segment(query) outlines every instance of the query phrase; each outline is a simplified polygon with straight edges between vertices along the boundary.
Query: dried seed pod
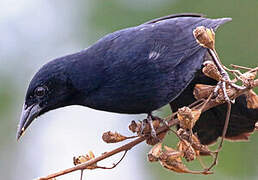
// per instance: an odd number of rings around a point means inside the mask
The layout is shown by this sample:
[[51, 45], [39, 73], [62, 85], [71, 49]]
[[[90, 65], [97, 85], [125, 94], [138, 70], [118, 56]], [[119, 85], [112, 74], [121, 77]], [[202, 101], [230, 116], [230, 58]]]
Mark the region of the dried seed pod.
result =
[[164, 150], [161, 156], [162, 156], [161, 159], [167, 159], [171, 160], [176, 159], [183, 156], [183, 152], [179, 151], [176, 150], [170, 147], [166, 146], [164, 146]]
[[249, 72], [251, 71], [247, 72], [241, 75], [240, 78], [245, 86], [250, 87], [252, 87], [254, 84], [254, 80], [257, 74], [257, 71], [255, 71]]
[[182, 173], [188, 173], [189, 171], [186, 166], [182, 163], [182, 161], [180, 157], [174, 159], [168, 158], [167, 157], [169, 156], [162, 156], [164, 157], [160, 158], [160, 164], [164, 167], [175, 172]]
[[154, 146], [152, 148], [149, 152], [148, 155], [148, 160], [151, 162], [158, 161], [159, 158], [162, 151], [162, 143], [159, 143]]
[[193, 92], [194, 97], [198, 100], [201, 99], [208, 98], [209, 95], [213, 92], [215, 87], [210, 85], [198, 84], [196, 84]]
[[123, 141], [127, 139], [127, 137], [120, 134], [116, 132], [114, 133], [110, 131], [103, 133], [102, 138], [104, 142], [109, 143], [115, 143]]
[[178, 115], [177, 115], [180, 122], [180, 127], [182, 127], [184, 129], [192, 129], [196, 122], [199, 118], [201, 114], [201, 110], [191, 110], [191, 109], [187, 107], [183, 107], [179, 109], [178, 110]]
[[[84, 155], [79, 156], [77, 157], [73, 157], [73, 161], [74, 165], [76, 165], [84, 163], [90, 160], [95, 158], [95, 156], [93, 152], [92, 151], [88, 151], [90, 152], [84, 156]], [[86, 169], [95, 169], [97, 168], [97, 164], [96, 163], [90, 166], [86, 167]]]
[[258, 95], [252, 90], [248, 91], [245, 95], [246, 95], [247, 104], [247, 107], [251, 109], [257, 109], [258, 107]]
[[192, 129], [193, 127], [198, 119], [199, 119], [202, 112], [200, 108], [199, 110], [192, 110], [192, 114], [194, 119], [193, 120], [194, 124], [193, 122]]
[[192, 161], [196, 159], [196, 152], [189, 142], [185, 141], [187, 140], [183, 140], [179, 142], [178, 145], [178, 150], [184, 153], [184, 156], [183, 157], [188, 161]]
[[180, 128], [177, 130], [177, 134], [183, 139], [188, 140], [186, 141], [191, 141], [190, 135], [191, 137], [190, 132], [190, 131], [185, 130], [187, 129]]
[[185, 173], [198, 174], [202, 174], [206, 175], [211, 174], [214, 172], [203, 170], [205, 171], [192, 171], [187, 168], [182, 162], [181, 158], [177, 158], [179, 159], [175, 159], [171, 161], [161, 160], [160, 159], [160, 164], [164, 167], [172, 171], [179, 173]]
[[141, 123], [137, 123], [134, 121], [133, 120], [129, 126], [129, 130], [133, 132], [134, 133], [139, 133], [141, 130]]
[[73, 161], [74, 165], [77, 165], [87, 161], [89, 160], [85, 157], [87, 156], [80, 155], [82, 156], [74, 157], [73, 156]]
[[205, 28], [204, 26], [200, 26], [196, 28], [193, 32], [193, 34], [197, 42], [202, 46], [206, 48], [213, 49], [215, 48], [215, 34], [213, 30], [208, 28]]
[[205, 63], [204, 61], [204, 66], [202, 70], [203, 73], [207, 76], [218, 81], [219, 81], [223, 78], [222, 77], [220, 73], [217, 68], [217, 66], [213, 63], [215, 62], [210, 61], [206, 61]]
[[184, 129], [191, 129], [188, 127], [192, 126], [189, 124], [193, 123], [191, 121], [193, 118], [192, 112], [190, 108], [186, 107], [181, 107], [183, 108], [178, 109], [178, 115], [177, 115], [180, 122], [180, 127], [182, 127]]
[[180, 161], [175, 160], [173, 161], [168, 161], [170, 162], [166, 161], [160, 161], [160, 164], [164, 167], [175, 172], [182, 173], [187, 173], [188, 171], [188, 170], [184, 164]]
[[212, 153], [208, 147], [209, 146], [203, 145], [201, 144], [198, 138], [194, 135], [192, 135], [192, 147], [193, 147], [195, 151], [197, 156], [202, 155], [200, 156], [204, 156], [211, 155]]

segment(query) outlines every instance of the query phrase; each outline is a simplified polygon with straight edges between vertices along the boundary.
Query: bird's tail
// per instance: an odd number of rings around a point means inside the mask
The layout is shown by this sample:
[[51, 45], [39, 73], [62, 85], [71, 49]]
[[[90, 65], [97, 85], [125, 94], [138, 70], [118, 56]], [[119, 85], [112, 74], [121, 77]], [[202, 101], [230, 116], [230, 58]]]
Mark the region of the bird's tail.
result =
[[213, 29], [216, 30], [217, 30], [217, 29], [219, 26], [231, 21], [232, 21], [232, 18], [221, 18], [217, 19], [212, 19], [212, 24], [211, 24]]

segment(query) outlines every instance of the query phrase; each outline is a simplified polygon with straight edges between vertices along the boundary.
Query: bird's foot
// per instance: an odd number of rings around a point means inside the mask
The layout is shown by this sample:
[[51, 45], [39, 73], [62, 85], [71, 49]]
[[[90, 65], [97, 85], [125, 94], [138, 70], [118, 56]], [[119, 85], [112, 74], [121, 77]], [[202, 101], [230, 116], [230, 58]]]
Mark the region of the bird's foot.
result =
[[223, 95], [224, 100], [227, 102], [234, 103], [235, 101], [235, 99], [230, 99], [230, 97], [228, 95], [227, 89], [234, 88], [237, 90], [242, 90], [246, 88], [245, 86], [240, 86], [231, 81], [227, 72], [223, 69], [223, 71], [221, 73], [221, 79], [217, 84], [214, 90], [214, 96], [217, 97], [219, 93], [219, 90], [221, 90]]
[[148, 123], [150, 124], [151, 132], [151, 137], [156, 139], [157, 137], [156, 131], [153, 125], [153, 116], [152, 115], [148, 115], [147, 118]]
[[226, 84], [226, 82], [224, 81], [219, 81], [217, 84], [217, 85], [214, 90], [213, 95], [214, 93], [214, 97], [218, 97], [219, 93], [220, 88], [221, 89], [223, 94], [224, 100], [227, 102], [232, 102], [233, 104], [233, 100], [230, 99], [227, 93]]
[[217, 85], [214, 90], [214, 97], [217, 97], [221, 92], [223, 95], [223, 100], [225, 100], [227, 102], [234, 102], [234, 100], [230, 100], [229, 96], [228, 95], [227, 89], [234, 88], [237, 90], [242, 90], [246, 88], [245, 86], [240, 86], [234, 83], [237, 82], [234, 80], [232, 81], [229, 76], [226, 70], [227, 68], [221, 64], [220, 63], [216, 56], [214, 54], [214, 61], [205, 61], [203, 64], [204, 66], [202, 70], [205, 75], [209, 77], [218, 81]]
[[151, 132], [150, 133], [151, 137], [156, 138], [157, 138], [156, 130], [155, 129], [153, 125], [153, 117], [152, 115], [148, 115], [146, 120], [145, 118], [141, 124], [141, 131], [140, 133], [143, 137], [144, 136], [146, 135], [146, 131], [144, 130], [148, 129], [146, 130]]
[[163, 139], [163, 136], [161, 136], [159, 137], [156, 132], [156, 130], [159, 126], [160, 128], [160, 122], [163, 122], [163, 120], [157, 117], [154, 117], [150, 114], [148, 114], [147, 118], [142, 121], [144, 122], [141, 122], [141, 128], [140, 135], [143, 136], [147, 137], [147, 144], [149, 144], [153, 145], [159, 142]]

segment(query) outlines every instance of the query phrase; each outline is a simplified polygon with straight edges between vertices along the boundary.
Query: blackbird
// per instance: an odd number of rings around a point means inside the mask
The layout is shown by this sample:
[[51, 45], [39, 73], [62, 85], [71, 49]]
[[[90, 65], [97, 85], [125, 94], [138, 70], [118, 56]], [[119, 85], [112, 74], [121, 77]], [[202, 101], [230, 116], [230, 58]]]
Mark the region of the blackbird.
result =
[[44, 65], [35, 75], [32, 79], [27, 90], [25, 101], [17, 133], [17, 140], [35, 118], [51, 110], [71, 105], [81, 105], [100, 110], [112, 112], [130, 114], [147, 113], [151, 121], [151, 112], [158, 109], [167, 104], [174, 101], [179, 95], [184, 96], [185, 89], [192, 83], [197, 71], [201, 68], [207, 49], [199, 45], [196, 41], [193, 35], [193, 30], [199, 26], [203, 26], [211, 28], [215, 31], [220, 25], [231, 20], [231, 18], [210, 19], [197, 14], [177, 14], [155, 19], [135, 27], [126, 28], [107, 35], [88, 48], [76, 53], [55, 59]]

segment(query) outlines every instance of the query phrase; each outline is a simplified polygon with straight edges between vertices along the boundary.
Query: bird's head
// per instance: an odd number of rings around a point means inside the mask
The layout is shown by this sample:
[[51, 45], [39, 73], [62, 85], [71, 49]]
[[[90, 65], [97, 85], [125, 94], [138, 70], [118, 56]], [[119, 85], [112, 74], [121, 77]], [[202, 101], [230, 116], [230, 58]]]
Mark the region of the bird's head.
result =
[[24, 132], [32, 122], [36, 118], [48, 111], [62, 107], [73, 104], [73, 100], [75, 91], [67, 73], [67, 65], [63, 59], [57, 59], [48, 63], [41, 68], [35, 75], [32, 79], [27, 90], [27, 91], [20, 120], [18, 127], [17, 134], [17, 141], [21, 137]]

